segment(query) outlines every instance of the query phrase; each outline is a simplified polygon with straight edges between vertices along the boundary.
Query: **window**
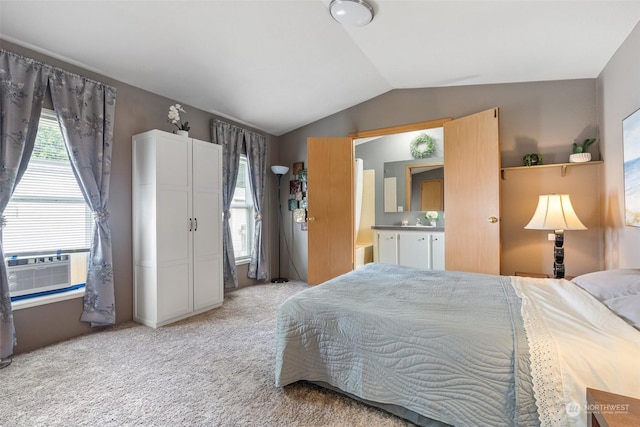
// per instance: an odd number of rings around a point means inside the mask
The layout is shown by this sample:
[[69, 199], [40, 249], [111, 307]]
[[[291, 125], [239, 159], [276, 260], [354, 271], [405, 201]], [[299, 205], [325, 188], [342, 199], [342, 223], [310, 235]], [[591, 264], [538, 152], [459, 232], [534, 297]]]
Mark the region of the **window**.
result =
[[248, 165], [246, 156], [241, 156], [239, 166], [238, 175], [233, 198], [231, 205], [231, 214], [230, 221], [231, 233], [235, 255], [236, 263], [250, 260], [253, 241], [254, 223], [254, 211], [252, 194], [252, 190], [250, 184]]
[[[75, 178], [58, 123], [53, 111], [44, 110], [41, 115], [34, 149], [26, 171], [16, 188], [4, 213], [3, 245], [10, 271], [10, 291], [12, 295], [26, 295], [27, 282], [34, 283], [34, 293], [42, 291], [44, 280], [39, 280], [46, 270], [57, 276], [50, 279], [61, 287], [85, 282], [87, 253], [91, 243], [93, 222], [92, 213], [86, 203]], [[59, 266], [63, 264], [70, 264], [67, 273]], [[46, 264], [35, 266], [29, 266], [40, 263]]]

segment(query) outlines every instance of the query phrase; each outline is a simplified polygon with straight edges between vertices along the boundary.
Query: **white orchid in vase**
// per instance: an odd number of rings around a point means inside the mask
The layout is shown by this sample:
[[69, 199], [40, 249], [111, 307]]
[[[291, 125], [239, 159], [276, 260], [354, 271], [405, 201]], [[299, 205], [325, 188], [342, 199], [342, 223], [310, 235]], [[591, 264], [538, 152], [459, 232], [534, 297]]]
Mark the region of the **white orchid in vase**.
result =
[[176, 126], [178, 130], [189, 131], [190, 127], [188, 122], [183, 123], [180, 116], [180, 112], [185, 113], [186, 115], [186, 111], [182, 108], [181, 104], [176, 104], [169, 107], [168, 117], [167, 121], [171, 123]]
[[425, 214], [425, 218], [430, 221], [430, 224], [434, 227], [439, 216], [437, 211], [427, 211]]

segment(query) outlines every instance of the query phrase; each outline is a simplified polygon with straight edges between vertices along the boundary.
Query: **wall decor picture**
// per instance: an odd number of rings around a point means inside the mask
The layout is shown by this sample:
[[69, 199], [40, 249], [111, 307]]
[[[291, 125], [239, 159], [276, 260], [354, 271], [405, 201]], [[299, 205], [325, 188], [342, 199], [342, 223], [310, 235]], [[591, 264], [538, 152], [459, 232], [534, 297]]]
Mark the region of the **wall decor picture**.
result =
[[301, 223], [305, 222], [306, 220], [306, 210], [304, 209], [294, 209], [293, 214], [294, 222]]
[[293, 180], [290, 181], [290, 198], [288, 207], [290, 211], [293, 211], [293, 216], [294, 222], [306, 224], [306, 215], [307, 201], [306, 197], [307, 181], [307, 171], [304, 167], [304, 162], [294, 162], [292, 168]]
[[299, 175], [300, 171], [304, 169], [304, 162], [295, 162], [297, 163], [293, 163], [292, 171], [293, 175]]
[[292, 180], [294, 181], [290, 181], [290, 193], [293, 194], [297, 193], [302, 191], [302, 186], [301, 181], [297, 180]]
[[640, 227], [640, 109], [623, 120], [623, 149], [625, 200], [625, 224], [631, 226]]

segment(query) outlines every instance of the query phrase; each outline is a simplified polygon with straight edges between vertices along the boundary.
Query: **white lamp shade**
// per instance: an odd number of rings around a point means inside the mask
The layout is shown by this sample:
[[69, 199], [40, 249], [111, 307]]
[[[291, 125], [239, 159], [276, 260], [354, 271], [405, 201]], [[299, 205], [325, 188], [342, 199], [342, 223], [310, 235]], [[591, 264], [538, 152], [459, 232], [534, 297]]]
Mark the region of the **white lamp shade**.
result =
[[287, 173], [289, 169], [287, 166], [276, 165], [272, 165], [271, 168], [272, 172], [277, 175], [283, 175]]
[[549, 195], [540, 195], [537, 207], [535, 212], [529, 223], [525, 227], [525, 229], [554, 230], [583, 230], [587, 229], [577, 216], [573, 208], [568, 194], [551, 194]]
[[332, 17], [341, 24], [346, 25], [360, 27], [368, 24], [373, 18], [374, 13], [372, 7], [363, 0], [333, 0], [329, 6]]

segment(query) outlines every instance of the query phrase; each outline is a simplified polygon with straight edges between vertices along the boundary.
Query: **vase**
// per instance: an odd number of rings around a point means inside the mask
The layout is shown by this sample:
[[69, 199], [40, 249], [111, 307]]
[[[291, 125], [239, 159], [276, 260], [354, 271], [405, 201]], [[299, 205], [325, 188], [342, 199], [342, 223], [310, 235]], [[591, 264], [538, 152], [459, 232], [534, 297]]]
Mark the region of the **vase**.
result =
[[591, 159], [591, 153], [575, 153], [570, 155], [569, 160], [570, 163], [576, 163], [589, 162]]
[[176, 134], [182, 136], [189, 136], [188, 131], [184, 130], [177, 130], [173, 132]]

